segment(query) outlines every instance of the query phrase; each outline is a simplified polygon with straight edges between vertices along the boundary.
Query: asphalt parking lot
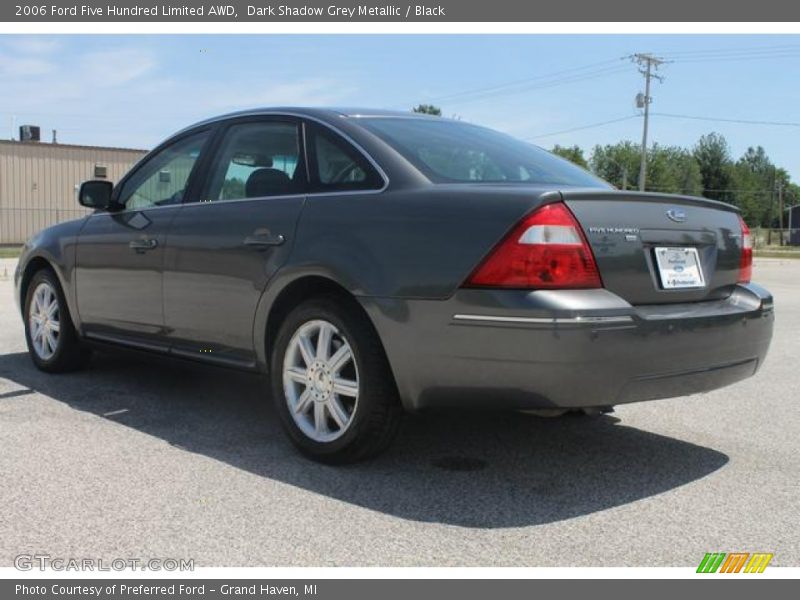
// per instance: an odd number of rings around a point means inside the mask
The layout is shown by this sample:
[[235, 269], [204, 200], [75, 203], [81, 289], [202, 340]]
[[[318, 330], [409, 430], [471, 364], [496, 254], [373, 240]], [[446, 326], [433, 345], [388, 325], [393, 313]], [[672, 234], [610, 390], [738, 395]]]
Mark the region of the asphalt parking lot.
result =
[[797, 533], [800, 471], [800, 260], [756, 260], [754, 279], [776, 296], [776, 331], [770, 355], [757, 376], [732, 387], [707, 394], [620, 407], [610, 416], [544, 419], [518, 414], [440, 414], [407, 418], [393, 449], [375, 461], [345, 468], [323, 467], [301, 458], [283, 437], [258, 377], [129, 355], [96, 355], [88, 371], [52, 377], [36, 371], [26, 355], [21, 321], [12, 300], [11, 260], [0, 262], [0, 566], [11, 566], [16, 555], [42, 553], [63, 557], [128, 558], [192, 558], [201, 566], [465, 565], [537, 566], [696, 566], [706, 552], [773, 551], [773, 565], [800, 566], [800, 537]]

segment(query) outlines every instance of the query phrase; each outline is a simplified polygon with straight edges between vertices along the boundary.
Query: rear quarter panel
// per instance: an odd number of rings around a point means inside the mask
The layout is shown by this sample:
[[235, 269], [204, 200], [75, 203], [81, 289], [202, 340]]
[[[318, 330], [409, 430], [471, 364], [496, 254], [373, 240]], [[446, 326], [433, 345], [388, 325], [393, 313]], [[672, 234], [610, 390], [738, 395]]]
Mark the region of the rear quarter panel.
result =
[[559, 197], [545, 190], [479, 189], [475, 186], [432, 186], [421, 189], [378, 193], [316, 196], [309, 197], [299, 225], [292, 255], [285, 268], [299, 273], [312, 272], [328, 275], [358, 296], [443, 299], [452, 295], [482, 259], [519, 218], [541, 202]]
[[396, 326], [408, 327], [412, 337], [419, 323], [410, 321], [414, 303], [437, 305], [454, 294], [480, 261], [522, 216], [541, 203], [560, 199], [559, 195], [546, 189], [461, 186], [436, 186], [369, 193], [310, 195], [299, 221], [290, 257], [268, 285], [259, 307], [255, 323], [256, 351], [260, 369], [267, 370], [267, 344], [263, 337], [270, 309], [283, 290], [302, 277], [319, 276], [336, 282], [354, 295], [368, 313], [384, 345], [406, 408], [412, 408], [406, 383], [409, 373], [404, 368], [404, 358], [415, 351], [399, 337], [392, 340], [392, 332]]

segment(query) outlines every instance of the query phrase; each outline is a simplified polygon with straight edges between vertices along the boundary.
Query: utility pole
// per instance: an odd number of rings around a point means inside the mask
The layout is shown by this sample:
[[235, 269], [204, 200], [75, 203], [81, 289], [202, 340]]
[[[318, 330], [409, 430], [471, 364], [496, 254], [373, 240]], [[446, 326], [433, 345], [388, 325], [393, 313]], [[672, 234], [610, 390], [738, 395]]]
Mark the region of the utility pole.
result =
[[656, 57], [650, 54], [644, 54], [638, 53], [630, 56], [630, 59], [639, 65], [639, 71], [645, 78], [645, 92], [642, 98], [640, 93], [637, 97], [637, 105], [644, 110], [644, 115], [639, 182], [639, 187], [640, 191], [644, 191], [646, 182], [646, 158], [649, 118], [649, 106], [652, 101], [650, 93], [651, 85], [651, 79], [656, 79], [662, 83], [664, 78], [656, 73], [658, 67], [666, 62], [662, 59]]
[[782, 182], [779, 182], [777, 188], [778, 195], [779, 215], [779, 224], [780, 228], [779, 235], [779, 245], [782, 246], [784, 245], [784, 238], [783, 234], [784, 224], [784, 209], [783, 190], [783, 186]]
[[[620, 169], [622, 177], [622, 186], [621, 188], [623, 191], [628, 189], [628, 169], [626, 165], [608, 156], [606, 159], [615, 165]], [[613, 177], [609, 176], [609, 181], [616, 178], [616, 172]]]

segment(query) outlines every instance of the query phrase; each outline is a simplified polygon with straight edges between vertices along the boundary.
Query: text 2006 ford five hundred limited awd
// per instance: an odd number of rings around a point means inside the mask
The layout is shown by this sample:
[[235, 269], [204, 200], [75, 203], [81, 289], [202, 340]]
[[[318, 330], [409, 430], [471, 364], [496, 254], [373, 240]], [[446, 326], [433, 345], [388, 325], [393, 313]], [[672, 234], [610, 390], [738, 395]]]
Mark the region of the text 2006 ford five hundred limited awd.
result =
[[116, 184], [92, 180], [82, 185], [79, 202], [95, 210], [82, 219], [56, 225], [34, 236], [25, 246], [15, 278], [31, 358], [44, 371], [62, 371], [82, 366], [91, 348], [118, 346], [260, 372], [270, 377], [272, 397], [289, 437], [307, 455], [326, 462], [346, 462], [372, 455], [389, 444], [403, 411], [432, 407], [587, 408], [696, 393], [725, 386], [754, 374], [767, 353], [773, 326], [773, 302], [769, 292], [750, 282], [752, 257], [750, 232], [734, 206], [699, 198], [617, 191], [588, 173], [540, 149], [485, 128], [446, 119], [380, 110], [257, 109], [212, 119], [183, 130], [154, 150]]

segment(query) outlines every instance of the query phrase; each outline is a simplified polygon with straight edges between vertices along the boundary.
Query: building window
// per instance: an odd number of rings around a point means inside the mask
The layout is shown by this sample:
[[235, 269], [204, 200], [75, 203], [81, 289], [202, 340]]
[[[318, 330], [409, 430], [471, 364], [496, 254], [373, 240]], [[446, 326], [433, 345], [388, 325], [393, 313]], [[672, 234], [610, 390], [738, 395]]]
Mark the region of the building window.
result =
[[94, 177], [98, 179], [103, 179], [107, 178], [107, 166], [103, 165], [94, 165]]

